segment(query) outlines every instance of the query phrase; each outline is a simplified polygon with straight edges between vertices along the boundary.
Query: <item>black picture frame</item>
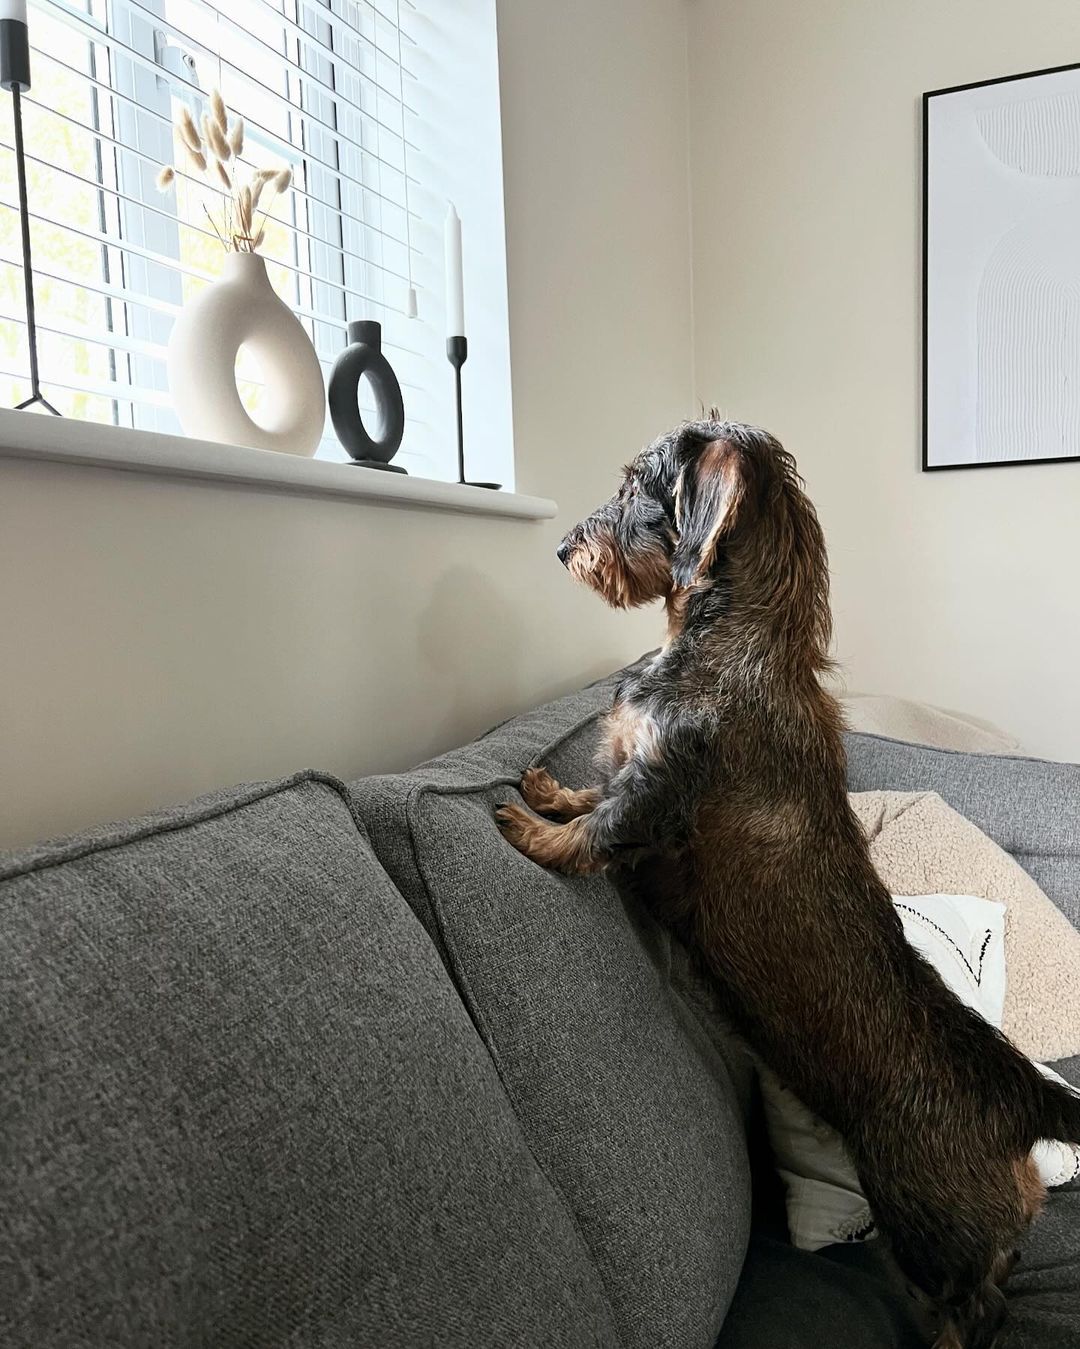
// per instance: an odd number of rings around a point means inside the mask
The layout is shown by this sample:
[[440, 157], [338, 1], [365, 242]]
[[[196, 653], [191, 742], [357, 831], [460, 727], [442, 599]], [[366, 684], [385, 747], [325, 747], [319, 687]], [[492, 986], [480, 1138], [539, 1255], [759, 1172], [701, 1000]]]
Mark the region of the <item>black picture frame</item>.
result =
[[946, 464], [929, 462], [929, 348], [930, 174], [930, 120], [931, 100], [981, 88], [1066, 73], [1080, 71], [1080, 61], [927, 91], [922, 94], [922, 342], [922, 439], [921, 470], [928, 473], [1080, 462], [1080, 455], [1039, 457]]

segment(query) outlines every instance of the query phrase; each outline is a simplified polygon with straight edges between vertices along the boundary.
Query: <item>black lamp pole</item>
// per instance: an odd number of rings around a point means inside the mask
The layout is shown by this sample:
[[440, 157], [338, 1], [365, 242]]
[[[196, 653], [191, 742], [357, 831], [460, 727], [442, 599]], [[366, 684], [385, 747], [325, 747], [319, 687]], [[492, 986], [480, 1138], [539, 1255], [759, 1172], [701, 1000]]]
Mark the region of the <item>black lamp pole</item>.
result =
[[26, 316], [28, 335], [31, 387], [31, 397], [16, 406], [19, 410], [38, 404], [54, 415], [61, 415], [42, 394], [40, 386], [37, 347], [37, 337], [25, 162], [21, 107], [21, 94], [31, 88], [28, 30], [26, 20], [25, 0], [0, 0], [0, 77], [0, 86], [12, 93], [15, 140], [15, 153], [19, 201]]

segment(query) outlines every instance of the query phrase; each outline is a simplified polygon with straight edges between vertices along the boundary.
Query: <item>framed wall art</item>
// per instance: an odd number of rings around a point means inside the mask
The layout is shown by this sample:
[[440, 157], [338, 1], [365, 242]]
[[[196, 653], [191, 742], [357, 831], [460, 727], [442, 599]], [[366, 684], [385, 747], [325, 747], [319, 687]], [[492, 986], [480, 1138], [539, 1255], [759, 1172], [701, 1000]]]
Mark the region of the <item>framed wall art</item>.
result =
[[1080, 64], [929, 92], [924, 95], [924, 332], [923, 336], [924, 470], [1080, 460]]

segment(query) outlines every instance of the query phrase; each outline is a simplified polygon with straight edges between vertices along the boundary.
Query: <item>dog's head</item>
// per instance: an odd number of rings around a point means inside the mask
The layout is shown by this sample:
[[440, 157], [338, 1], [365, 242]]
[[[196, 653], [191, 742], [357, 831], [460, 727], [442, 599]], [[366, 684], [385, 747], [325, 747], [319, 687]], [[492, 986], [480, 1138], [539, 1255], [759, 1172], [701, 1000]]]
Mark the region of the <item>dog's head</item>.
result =
[[656, 441], [624, 469], [622, 481], [615, 495], [570, 531], [558, 547], [558, 556], [575, 579], [589, 586], [615, 608], [634, 607], [663, 596], [670, 590], [673, 543], [674, 483], [667, 456]]
[[813, 606], [818, 627], [822, 605], [827, 615], [827, 573], [823, 540], [813, 507], [804, 495], [792, 456], [770, 434], [757, 428], [713, 418], [684, 424], [644, 449], [626, 469], [617, 493], [567, 534], [557, 552], [574, 578], [590, 586], [614, 607], [632, 607], [656, 600], [714, 588], [720, 580], [737, 581], [744, 599], [757, 607]]
[[[721, 547], [746, 513], [744, 503], [752, 478], [759, 477], [748, 449], [752, 429], [713, 421], [685, 424], [648, 446], [625, 469], [618, 492], [566, 535], [557, 553], [574, 578], [590, 586], [615, 607], [633, 607], [669, 594], [675, 589], [707, 584], [725, 560]], [[763, 432], [754, 434], [770, 442]]]

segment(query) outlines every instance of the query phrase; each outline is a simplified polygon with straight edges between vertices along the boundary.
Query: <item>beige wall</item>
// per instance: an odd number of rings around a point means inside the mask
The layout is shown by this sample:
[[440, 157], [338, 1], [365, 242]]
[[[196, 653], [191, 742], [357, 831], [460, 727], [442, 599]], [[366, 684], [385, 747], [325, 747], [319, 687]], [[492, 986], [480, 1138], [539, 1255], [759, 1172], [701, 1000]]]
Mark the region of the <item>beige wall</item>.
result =
[[556, 497], [561, 518], [540, 525], [311, 499], [89, 469], [7, 462], [0, 465], [0, 844], [14, 844], [178, 800], [208, 788], [314, 764], [346, 776], [404, 766], [639, 653], [660, 627], [655, 615], [615, 616], [572, 587], [552, 553], [562, 530], [610, 489], [617, 467], [641, 440], [686, 412], [691, 382], [689, 304], [685, 17], [679, 0], [506, 0], [500, 6], [515, 431], [519, 490]]
[[[515, 428], [519, 489], [557, 498], [561, 518], [541, 525], [401, 510], [59, 466], [0, 464], [0, 844], [17, 843], [181, 799], [203, 789], [314, 764], [345, 775], [400, 767], [632, 656], [655, 638], [656, 615], [612, 615], [569, 584], [552, 555], [561, 530], [609, 490], [616, 467], [642, 439], [683, 415], [693, 395], [776, 429], [799, 455], [830, 536], [840, 653], [853, 686], [901, 693], [979, 712], [1015, 730], [1033, 750], [1080, 758], [1080, 464], [923, 476], [918, 473], [918, 97], [923, 89], [1058, 63], [1080, 49], [1080, 14], [1072, 0], [1033, 0], [1019, 20], [1011, 0], [798, 3], [794, 0], [589, 0], [501, 0], [500, 15]], [[696, 376], [692, 377], [686, 143], [686, 15], [690, 26]]]
[[920, 475], [920, 94], [925, 90], [1064, 63], [1080, 54], [1080, 7], [1072, 0], [835, 0], [692, 0], [690, 23], [696, 393], [775, 430], [798, 456], [821, 511], [830, 542], [839, 648], [852, 687], [900, 693], [980, 713], [1013, 730], [1035, 752], [1080, 759], [1080, 463]]

